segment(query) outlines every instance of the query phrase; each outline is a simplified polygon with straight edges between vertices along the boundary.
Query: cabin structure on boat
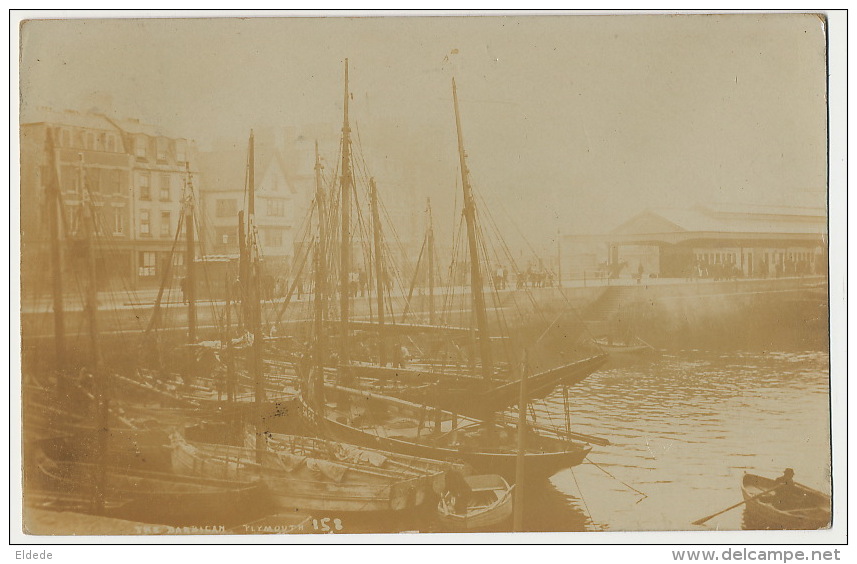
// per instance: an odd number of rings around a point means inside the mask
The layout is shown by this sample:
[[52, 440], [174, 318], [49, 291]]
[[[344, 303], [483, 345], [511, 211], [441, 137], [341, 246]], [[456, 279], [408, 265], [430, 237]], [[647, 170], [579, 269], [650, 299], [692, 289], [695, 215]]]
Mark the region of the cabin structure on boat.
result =
[[760, 278], [820, 274], [827, 270], [827, 213], [823, 207], [805, 207], [778, 205], [734, 204], [709, 204], [685, 208], [651, 208], [638, 213], [605, 234], [564, 236], [563, 270], [568, 278], [629, 277], [638, 276], [672, 278], [707, 277], [720, 278], [743, 277]]

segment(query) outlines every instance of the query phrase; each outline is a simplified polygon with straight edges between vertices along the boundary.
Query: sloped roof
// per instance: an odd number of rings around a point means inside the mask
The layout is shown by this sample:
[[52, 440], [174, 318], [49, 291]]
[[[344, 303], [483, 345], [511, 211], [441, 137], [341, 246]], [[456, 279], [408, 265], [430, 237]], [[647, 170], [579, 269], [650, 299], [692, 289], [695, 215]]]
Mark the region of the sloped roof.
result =
[[206, 191], [241, 191], [245, 188], [246, 168], [246, 155], [241, 151], [232, 150], [232, 151], [203, 152], [198, 155], [197, 159], [199, 171], [203, 178]]
[[761, 215], [774, 215], [794, 217], [806, 217], [811, 218], [826, 219], [827, 211], [825, 207], [798, 206], [751, 204], [725, 203], [710, 203], [701, 207], [712, 213], [722, 214]]
[[59, 111], [48, 108], [36, 108], [22, 113], [20, 117], [21, 125], [35, 124], [44, 123], [110, 131], [117, 131], [117, 127], [104, 116], [99, 114], [83, 113], [71, 110]]
[[130, 134], [144, 134], [153, 137], [172, 137], [162, 127], [144, 123], [137, 119], [132, 118], [118, 119], [111, 118], [109, 119], [121, 130]]
[[805, 234], [814, 234], [826, 232], [826, 215], [813, 208], [789, 208], [785, 206], [758, 207], [746, 208], [736, 205], [727, 210], [723, 207], [711, 206], [688, 208], [652, 208], [638, 214], [610, 232], [616, 234], [685, 232], [702, 233]]
[[[197, 160], [200, 172], [205, 179], [206, 191], [228, 191], [243, 190], [245, 186], [247, 159], [246, 150], [226, 150], [200, 153]], [[277, 153], [269, 153], [262, 156], [257, 153], [256, 172], [257, 184], [271, 166], [276, 166], [283, 172], [283, 178], [291, 193], [296, 193], [296, 189], [290, 179], [284, 159]]]

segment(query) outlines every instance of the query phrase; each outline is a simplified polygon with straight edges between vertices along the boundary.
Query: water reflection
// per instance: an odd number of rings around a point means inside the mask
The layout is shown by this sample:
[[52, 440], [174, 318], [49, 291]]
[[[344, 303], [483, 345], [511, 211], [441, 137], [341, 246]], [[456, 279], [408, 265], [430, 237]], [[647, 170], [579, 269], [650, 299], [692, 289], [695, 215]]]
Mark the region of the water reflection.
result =
[[[603, 370], [568, 392], [573, 430], [605, 437], [613, 444], [595, 449], [590, 456], [591, 462], [553, 476], [550, 487], [563, 495], [570, 513], [582, 513], [584, 530], [688, 530], [692, 521], [741, 501], [740, 480], [745, 470], [774, 477], [787, 467], [795, 468], [797, 481], [829, 493], [830, 471], [828, 356], [825, 352], [708, 352], [691, 350], [665, 354], [635, 365]], [[564, 426], [562, 393], [558, 393], [544, 401], [537, 411], [559, 428]], [[730, 530], [756, 525], [745, 523], [740, 508], [708, 521], [708, 528]], [[561, 503], [550, 506], [560, 512]], [[644, 498], [630, 487], [645, 493]]]

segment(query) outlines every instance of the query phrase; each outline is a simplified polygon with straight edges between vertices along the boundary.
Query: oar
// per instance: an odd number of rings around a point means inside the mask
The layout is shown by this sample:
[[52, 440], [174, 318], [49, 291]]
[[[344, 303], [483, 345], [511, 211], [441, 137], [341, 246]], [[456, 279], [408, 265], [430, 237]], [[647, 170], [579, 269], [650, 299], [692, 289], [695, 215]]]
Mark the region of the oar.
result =
[[746, 503], [778, 489], [787, 484], [783, 483], [771, 489], [762, 492], [720, 511], [693, 522], [692, 525], [701, 525], [711, 519], [726, 512], [745, 504]]

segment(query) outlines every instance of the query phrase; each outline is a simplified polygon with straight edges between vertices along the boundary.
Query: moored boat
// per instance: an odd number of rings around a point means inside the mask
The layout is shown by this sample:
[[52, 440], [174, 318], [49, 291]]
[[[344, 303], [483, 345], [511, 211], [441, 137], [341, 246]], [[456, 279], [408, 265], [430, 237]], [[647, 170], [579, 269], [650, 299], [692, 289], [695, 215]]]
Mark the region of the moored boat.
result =
[[647, 353], [654, 351], [652, 347], [638, 338], [631, 339], [627, 342], [621, 342], [612, 341], [607, 338], [593, 339], [598, 347], [606, 353], [613, 355], [637, 355]]
[[[467, 492], [446, 492], [439, 502], [437, 509], [438, 519], [442, 527], [455, 531], [473, 531], [497, 528], [507, 522], [513, 514], [513, 488], [500, 475], [475, 475], [462, 477]], [[467, 498], [462, 500], [462, 495]]]
[[[786, 485], [772, 479], [748, 473], [742, 479], [742, 493], [745, 500], [747, 513], [760, 527], [774, 529], [811, 530], [829, 527], [831, 520], [831, 500], [830, 496], [801, 484]], [[763, 493], [774, 488], [778, 489], [769, 493]]]
[[[366, 391], [326, 383], [324, 396], [337, 399], [337, 403], [326, 402], [323, 406], [313, 407], [302, 397], [303, 413], [310, 423], [330, 435], [347, 442], [385, 451], [443, 461], [464, 462], [478, 472], [495, 472], [510, 480], [515, 480], [517, 450], [515, 425], [498, 418], [491, 421], [459, 416], [450, 412]], [[560, 470], [581, 464], [591, 448], [588, 444], [538, 432], [528, 427], [526, 441], [527, 447], [524, 457], [525, 472], [528, 478], [539, 479], [548, 477]]]
[[176, 433], [172, 435], [174, 472], [225, 479], [260, 479], [268, 488], [274, 504], [281, 510], [308, 513], [323, 511], [338, 512], [366, 512], [402, 510], [419, 506], [443, 492], [445, 473], [449, 465], [436, 461], [378, 451], [328, 440], [290, 435], [270, 435], [262, 465], [256, 462], [254, 449], [232, 445], [190, 442]]
[[[182, 476], [165, 473], [113, 468], [99, 469], [97, 465], [84, 463], [56, 462], [44, 458], [38, 465], [41, 474], [38, 481], [46, 497], [68, 504], [75, 500], [79, 511], [102, 513], [104, 516], [134, 521], [172, 525], [222, 525], [245, 508], [259, 506], [264, 499], [264, 486], [258, 482], [240, 482]], [[100, 472], [105, 472], [102, 508], [98, 509], [93, 488]]]

